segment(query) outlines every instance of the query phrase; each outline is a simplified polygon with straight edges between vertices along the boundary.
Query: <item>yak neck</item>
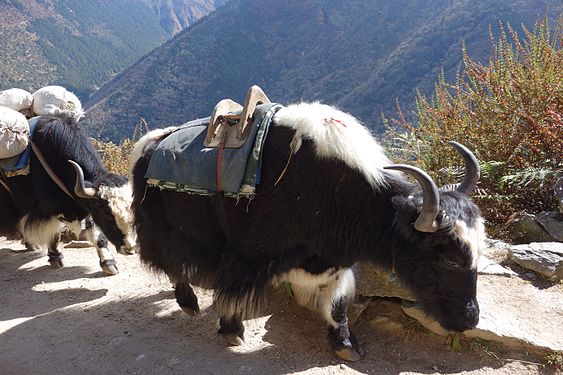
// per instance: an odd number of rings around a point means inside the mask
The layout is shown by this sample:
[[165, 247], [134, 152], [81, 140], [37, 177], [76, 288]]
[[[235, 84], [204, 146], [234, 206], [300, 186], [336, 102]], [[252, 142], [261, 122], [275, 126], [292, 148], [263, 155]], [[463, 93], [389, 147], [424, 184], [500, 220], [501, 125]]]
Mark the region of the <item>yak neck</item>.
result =
[[393, 197], [398, 194], [405, 195], [405, 186], [397, 179], [390, 177], [385, 185], [374, 188], [361, 173], [349, 167], [343, 161], [332, 159], [317, 159], [316, 169], [322, 172], [322, 179], [315, 176], [315, 171], [307, 170], [308, 163], [306, 157], [308, 147], [304, 141], [303, 149], [295, 155], [295, 165], [304, 169], [294, 168], [287, 171], [294, 176], [285, 175], [288, 182], [300, 178], [302, 188], [295, 192], [289, 208], [290, 214], [300, 217], [298, 221], [302, 224], [301, 236], [321, 259], [333, 264], [350, 266], [358, 260], [369, 261], [374, 263], [387, 262], [392, 246], [389, 239], [394, 237], [396, 229], [393, 224], [396, 213], [392, 203]]
[[92, 180], [96, 177], [105, 173], [105, 169], [97, 153], [88, 137], [77, 124], [69, 120], [67, 121], [52, 117], [42, 117], [37, 124], [33, 139], [35, 144], [40, 150], [55, 171], [60, 171], [61, 165], [53, 165], [53, 161], [68, 160], [73, 160], [79, 164], [83, 169], [86, 180]]

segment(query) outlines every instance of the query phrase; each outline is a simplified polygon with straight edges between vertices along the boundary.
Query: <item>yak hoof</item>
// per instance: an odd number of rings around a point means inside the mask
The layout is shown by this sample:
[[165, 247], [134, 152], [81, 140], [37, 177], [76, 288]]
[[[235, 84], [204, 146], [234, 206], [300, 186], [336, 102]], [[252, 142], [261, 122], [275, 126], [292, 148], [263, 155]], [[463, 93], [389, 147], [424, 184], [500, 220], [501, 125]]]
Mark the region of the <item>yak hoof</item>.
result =
[[180, 306], [183, 312], [187, 314], [187, 315], [194, 316], [198, 315], [200, 312], [199, 307], [194, 309], [194, 308], [184, 306]]
[[117, 249], [117, 252], [124, 255], [133, 255], [137, 252], [135, 247], [123, 246], [121, 246], [121, 247]]
[[362, 354], [360, 353], [364, 351], [362, 350], [359, 351], [354, 348], [344, 348], [339, 350], [335, 350], [336, 355], [340, 358], [346, 361], [355, 362], [361, 359], [361, 357], [366, 353]]
[[49, 263], [51, 268], [55, 269], [59, 269], [64, 267], [62, 257], [52, 257], [54, 258], [49, 258]]
[[104, 274], [110, 276], [118, 274], [119, 272], [118, 268], [115, 261], [110, 259], [100, 263], [100, 265], [102, 269]]
[[333, 329], [329, 328], [329, 342], [337, 356], [344, 360], [354, 362], [359, 360], [365, 355], [365, 351], [361, 347], [358, 342], [356, 336], [351, 332], [349, 332], [349, 339], [343, 339], [338, 337], [338, 331]]
[[32, 244], [27, 242], [25, 242], [24, 245], [26, 248], [25, 252], [30, 252], [39, 251], [40, 249], [41, 248], [37, 245]]
[[226, 334], [224, 335], [223, 336], [223, 340], [224, 339], [226, 343], [232, 346], [240, 346], [244, 344], [244, 338], [239, 336], [235, 334]]

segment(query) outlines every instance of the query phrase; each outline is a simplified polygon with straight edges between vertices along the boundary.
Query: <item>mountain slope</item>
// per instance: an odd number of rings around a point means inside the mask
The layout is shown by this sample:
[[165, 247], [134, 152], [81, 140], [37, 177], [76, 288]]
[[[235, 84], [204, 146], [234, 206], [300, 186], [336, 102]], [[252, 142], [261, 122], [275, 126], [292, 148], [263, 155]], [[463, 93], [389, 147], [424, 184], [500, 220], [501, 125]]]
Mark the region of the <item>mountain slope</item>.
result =
[[189, 0], [150, 0], [153, 11], [157, 16], [161, 26], [168, 34], [173, 36], [194, 22], [215, 10], [217, 1], [213, 0], [201, 0], [197, 1]]
[[131, 129], [143, 116], [153, 128], [182, 123], [192, 118], [209, 115], [216, 101], [228, 97], [241, 102], [247, 89], [252, 84], [261, 85], [272, 100], [284, 103], [300, 100], [319, 100], [335, 105], [359, 117], [376, 131], [382, 131], [381, 112], [392, 113], [397, 98], [407, 105], [411, 104], [417, 89], [427, 93], [432, 87], [442, 67], [448, 77], [453, 77], [461, 60], [462, 40], [473, 57], [484, 58], [489, 54], [489, 25], [498, 29], [498, 20], [509, 21], [516, 26], [522, 22], [530, 26], [549, 1], [519, 0], [507, 5], [501, 0], [469, 1], [418, 0], [372, 1], [352, 0], [345, 2], [338, 0], [233, 0], [210, 15], [178, 34], [175, 38], [146, 56], [94, 94], [88, 104], [88, 121], [100, 137], [116, 140], [131, 134]]
[[[215, 0], [7, 0], [0, 3], [0, 49], [2, 53], [0, 68], [0, 89], [18, 87], [32, 91], [47, 84], [61, 84], [84, 98], [111, 77], [172, 36], [175, 32], [216, 9]], [[160, 14], [152, 8], [169, 9], [165, 14]], [[177, 26], [169, 30], [168, 25], [175, 22]]]

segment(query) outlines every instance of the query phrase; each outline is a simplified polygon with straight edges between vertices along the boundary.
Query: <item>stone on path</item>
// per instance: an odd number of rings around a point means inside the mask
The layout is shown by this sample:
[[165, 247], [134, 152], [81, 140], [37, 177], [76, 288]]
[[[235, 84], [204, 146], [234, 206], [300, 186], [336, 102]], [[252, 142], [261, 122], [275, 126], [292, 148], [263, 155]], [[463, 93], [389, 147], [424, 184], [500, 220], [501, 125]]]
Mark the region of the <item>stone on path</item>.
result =
[[86, 248], [94, 246], [89, 241], [75, 240], [71, 240], [71, 241], [65, 244], [64, 247], [67, 248]]
[[563, 242], [563, 214], [554, 212], [542, 212], [536, 216], [536, 220], [543, 228], [547, 233], [558, 241]]
[[511, 259], [520, 266], [538, 273], [548, 278], [555, 277], [559, 279], [563, 278], [563, 243], [558, 242], [542, 243], [534, 243], [519, 245], [517, 245], [510, 247]]
[[516, 276], [517, 274], [513, 271], [503, 266], [483, 255], [481, 255], [477, 264], [478, 274], [496, 275], [503, 276]]
[[533, 242], [545, 242], [556, 241], [556, 239], [547, 232], [542, 225], [536, 221], [536, 216], [534, 215], [522, 212], [515, 212], [503, 226], [503, 231], [507, 232], [508, 235], [513, 243], [518, 244], [523, 244]]
[[415, 299], [411, 292], [402, 286], [398, 280], [392, 281], [390, 277], [390, 270], [386, 270], [380, 267], [375, 266], [369, 263], [365, 263], [361, 262], [355, 267], [356, 281], [356, 290], [359, 295], [370, 297], [374, 296], [383, 297], [397, 297], [406, 300], [415, 301]]

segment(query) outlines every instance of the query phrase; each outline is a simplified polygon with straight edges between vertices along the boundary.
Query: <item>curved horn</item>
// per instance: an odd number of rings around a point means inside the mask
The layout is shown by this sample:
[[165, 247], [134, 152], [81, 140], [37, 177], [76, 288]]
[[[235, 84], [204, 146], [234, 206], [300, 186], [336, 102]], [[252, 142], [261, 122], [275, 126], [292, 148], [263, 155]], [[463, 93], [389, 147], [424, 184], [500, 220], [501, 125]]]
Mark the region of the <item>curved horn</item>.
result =
[[78, 164], [72, 160], [67, 160], [74, 168], [76, 172], [76, 178], [74, 190], [75, 193], [79, 198], [90, 199], [96, 198], [96, 189], [90, 188], [85, 187], [84, 174], [82, 169], [79, 164]]
[[454, 141], [450, 141], [449, 144], [463, 157], [465, 164], [465, 175], [463, 180], [456, 190], [467, 195], [473, 191], [480, 177], [480, 168], [477, 160], [473, 153], [468, 149], [464, 146]]
[[411, 175], [418, 181], [422, 188], [423, 192], [423, 202], [420, 215], [415, 221], [414, 226], [418, 231], [430, 233], [436, 231], [438, 227], [435, 221], [439, 208], [439, 195], [437, 187], [430, 176], [420, 169], [412, 166], [401, 164], [397, 164], [384, 167], [386, 169], [398, 170]]

